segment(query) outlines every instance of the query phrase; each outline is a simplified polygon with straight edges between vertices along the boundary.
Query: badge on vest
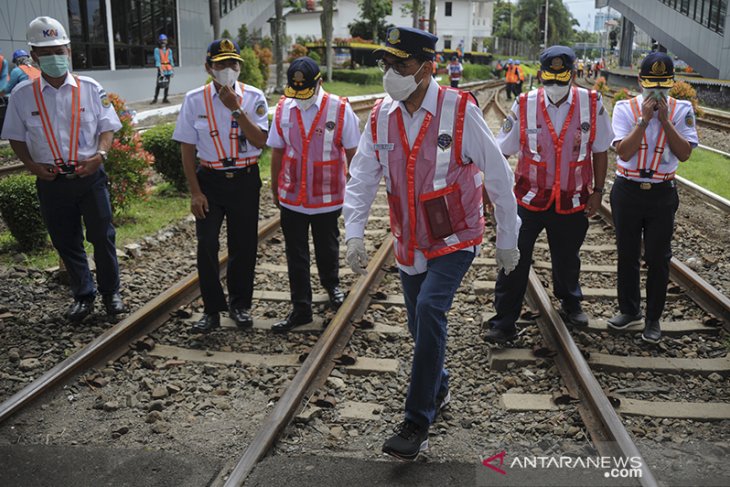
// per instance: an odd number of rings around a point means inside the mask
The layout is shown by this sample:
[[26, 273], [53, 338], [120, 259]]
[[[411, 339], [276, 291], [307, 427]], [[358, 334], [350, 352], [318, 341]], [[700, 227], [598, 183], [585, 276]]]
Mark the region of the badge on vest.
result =
[[511, 116], [505, 119], [502, 126], [502, 131], [505, 133], [509, 133], [512, 129], [514, 125]]
[[334, 130], [335, 128], [335, 122], [333, 121], [327, 121], [325, 125], [326, 129], [330, 131]]
[[686, 115], [685, 120], [685, 124], [689, 127], [690, 127], [694, 126], [694, 122], [695, 123], [693, 115], [690, 113]]
[[591, 128], [589, 123], [587, 122], [583, 122], [580, 126], [582, 131], [584, 132], [588, 132], [590, 129]]
[[444, 133], [439, 135], [437, 139], [437, 143], [439, 148], [445, 151], [446, 150], [450, 147], [453, 141], [453, 139], [451, 135], [447, 133]]
[[375, 150], [386, 151], [391, 151], [395, 148], [393, 143], [376, 143], [375, 145], [374, 143], [375, 149]]

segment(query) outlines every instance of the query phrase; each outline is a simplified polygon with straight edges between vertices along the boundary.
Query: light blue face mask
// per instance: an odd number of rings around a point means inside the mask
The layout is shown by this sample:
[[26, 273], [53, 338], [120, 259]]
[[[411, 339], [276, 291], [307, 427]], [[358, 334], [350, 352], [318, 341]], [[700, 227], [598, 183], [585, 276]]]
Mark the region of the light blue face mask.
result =
[[68, 55], [48, 55], [44, 56], [39, 56], [38, 58], [40, 69], [46, 74], [51, 77], [56, 78], [63, 76], [67, 73], [69, 66], [69, 59]]

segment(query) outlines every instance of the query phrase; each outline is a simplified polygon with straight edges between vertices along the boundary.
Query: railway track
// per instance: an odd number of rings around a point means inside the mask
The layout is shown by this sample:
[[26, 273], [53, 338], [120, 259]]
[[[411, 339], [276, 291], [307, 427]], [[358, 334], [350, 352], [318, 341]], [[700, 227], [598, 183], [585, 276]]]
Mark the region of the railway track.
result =
[[[316, 448], [308, 432], [313, 425], [331, 427], [330, 432], [347, 429], [343, 436], [331, 441], [340, 448], [367, 451], [362, 437], [377, 435], [376, 443], [381, 440], [381, 432], [373, 431], [372, 422], [382, 423], [381, 415], [400, 416], [400, 393], [389, 407], [385, 397], [390, 389], [402, 391], [408, 375], [401, 362], [408, 363], [410, 341], [403, 327], [405, 316], [398, 280], [390, 261], [391, 241], [387, 231], [387, 207], [381, 194], [374, 207], [366, 239], [380, 244], [369, 248], [371, 259], [367, 275], [356, 280], [348, 270], [341, 270], [343, 280], [352, 284], [346, 301], [324, 329], [322, 321], [280, 339], [267, 334], [262, 345], [259, 332], [233, 340], [228, 328], [204, 337], [175, 336], [175, 329], [196, 315], [181, 313], [196, 296], [194, 275], [180, 283], [108, 331], [83, 350], [57, 366], [0, 405], [0, 422], [4, 422], [57, 386], [121, 356], [131, 357], [127, 364], [139, 359], [154, 369], [183, 369], [192, 374], [204, 363], [202, 375], [188, 382], [207, 384], [204, 371], [234, 363], [239, 377], [245, 372], [245, 378], [235, 382], [263, 414], [252, 415], [259, 425], [242, 436], [247, 446], [238, 460], [224, 464], [218, 479], [219, 484], [242, 485], [262, 458], [273, 451], [277, 455]], [[482, 388], [471, 390], [458, 377], [465, 375], [470, 365], [484, 362], [483, 351], [474, 345], [479, 323], [467, 317], [485, 308], [489, 284], [482, 282], [494, 274], [494, 259], [476, 259], [473, 273], [465, 280], [454, 307], [455, 313], [453, 358], [450, 367], [457, 369], [452, 384], [455, 394], [464, 394], [459, 406], [479, 405]], [[585, 428], [600, 453], [636, 456], [629, 436], [606, 399], [598, 394], [600, 387], [586, 375], [574, 379], [574, 397], [585, 397], [589, 403], [576, 409], [585, 417]], [[276, 277], [257, 295], [256, 315], [277, 316], [288, 299], [280, 238], [275, 234], [278, 222], [273, 219], [262, 226], [258, 234], [262, 248], [258, 273]], [[493, 428], [489, 421], [478, 424], [478, 407], [473, 426], [443, 434], [458, 427], [446, 414], [434, 427], [436, 449], [446, 450], [460, 435], [477, 439]], [[547, 292], [537, 286], [539, 275], [533, 272], [530, 294], [534, 308], [541, 309], [542, 317], [554, 317]], [[585, 374], [585, 361], [568, 342], [570, 334], [565, 330], [556, 332], [573, 352], [572, 358], [559, 358]], [[498, 119], [505, 115], [496, 95], [489, 91], [483, 104], [486, 117], [490, 109]], [[130, 351], [130, 341], [147, 336], [153, 338], [135, 342], [144, 344], [141, 351]], [[175, 402], [180, 386], [173, 383], [167, 401]], [[643, 485], [652, 485], [650, 471], [642, 471]], [[604, 242], [611, 236], [595, 235], [595, 239]], [[488, 358], [493, 362], [499, 358], [499, 350]], [[545, 389], [555, 389], [555, 376]], [[548, 338], [533, 337], [535, 341], [550, 343]], [[303, 440], [294, 445], [290, 439], [304, 436]], [[560, 352], [560, 346], [548, 344], [551, 350]], [[607, 423], [612, 427], [601, 431], [597, 427]], [[621, 446], [618, 451], [610, 444], [613, 440]], [[544, 266], [535, 266], [545, 276]], [[481, 375], [480, 380], [495, 380]], [[694, 293], [703, 293], [701, 285]], [[324, 299], [315, 295], [315, 303]], [[543, 309], [535, 298], [541, 298]], [[288, 371], [278, 375], [275, 370]]]

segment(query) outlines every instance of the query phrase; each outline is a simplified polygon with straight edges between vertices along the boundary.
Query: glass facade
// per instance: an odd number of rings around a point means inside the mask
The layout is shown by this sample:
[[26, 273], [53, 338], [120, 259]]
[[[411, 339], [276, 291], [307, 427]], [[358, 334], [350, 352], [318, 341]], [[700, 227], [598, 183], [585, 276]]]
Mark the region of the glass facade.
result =
[[[154, 66], [154, 50], [158, 36], [163, 33], [168, 36], [168, 44], [173, 50], [176, 65], [178, 60], [177, 37], [176, 0], [112, 0], [111, 8], [115, 63], [117, 69]], [[67, 0], [70, 34], [74, 69], [109, 69], [110, 65], [107, 26], [106, 0]]]
[[664, 4], [678, 11], [720, 35], [724, 35], [724, 26], [727, 13], [728, 0], [659, 0]]

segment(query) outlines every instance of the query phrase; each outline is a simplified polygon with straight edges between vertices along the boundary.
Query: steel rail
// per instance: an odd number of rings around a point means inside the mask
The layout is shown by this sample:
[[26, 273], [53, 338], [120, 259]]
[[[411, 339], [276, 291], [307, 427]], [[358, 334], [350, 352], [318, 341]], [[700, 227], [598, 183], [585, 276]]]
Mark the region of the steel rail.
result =
[[9, 175], [23, 171], [25, 167], [23, 163], [17, 163], [15, 164], [0, 166], [0, 177], [4, 177]]
[[391, 253], [393, 246], [392, 237], [388, 236], [378, 250], [368, 266], [366, 275], [360, 277], [351, 289], [345, 301], [314, 346], [288, 387], [259, 428], [257, 433], [228, 477], [225, 484], [226, 487], [241, 486], [259, 461], [267, 454], [283, 431], [292, 419], [299, 408], [306, 393], [316, 378], [320, 369], [325, 366], [338, 339], [351, 326], [350, 320], [362, 301], [366, 298], [379, 270]]
[[[670, 263], [670, 278], [679, 285], [686, 290], [687, 294], [703, 309], [709, 313], [724, 321], [727, 327], [730, 323], [730, 299], [719, 291], [685, 264], [675, 257], [672, 257]], [[604, 201], [598, 211], [604, 219], [613, 225], [610, 206]]]
[[[79, 373], [100, 363], [119, 357], [128, 351], [130, 343], [135, 339], [153, 331], [167, 321], [171, 312], [180, 306], [188, 304], [200, 295], [198, 273], [193, 272], [153, 299], [142, 307], [96, 338], [89, 344], [53, 367], [38, 378], [0, 404], [0, 424], [14, 414], [58, 385], [67, 381]], [[258, 232], [258, 241], [264, 240], [279, 228], [280, 220], [278, 216], [263, 223]], [[220, 259], [221, 275], [225, 275], [225, 267], [229, 255], [225, 253]]]
[[[566, 383], [575, 382], [580, 390], [572, 391], [588, 409], [580, 412], [586, 425], [597, 425], [601, 428], [589, 427], [595, 446], [602, 455], [612, 456], [619, 455], [624, 458], [640, 458], [642, 475], [639, 481], [642, 486], [649, 487], [659, 486], [628, 432], [592, 372], [587, 362], [573, 340], [563, 320], [554, 308], [546, 291], [534, 269], [530, 269], [528, 295], [531, 303], [540, 313], [538, 320], [539, 327], [549, 346], [559, 353], [555, 360], [563, 377], [570, 376]], [[589, 417], [582, 416], [587, 412]]]

